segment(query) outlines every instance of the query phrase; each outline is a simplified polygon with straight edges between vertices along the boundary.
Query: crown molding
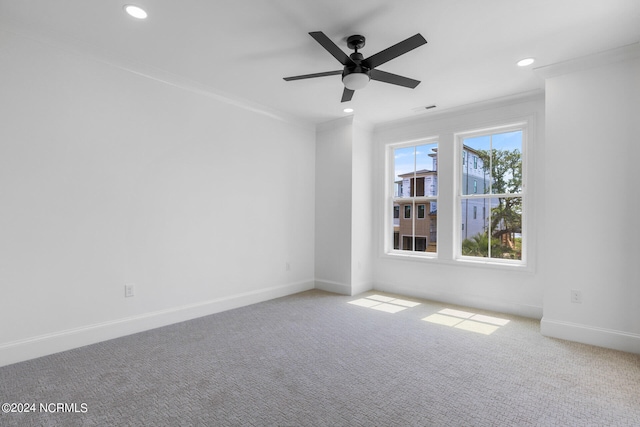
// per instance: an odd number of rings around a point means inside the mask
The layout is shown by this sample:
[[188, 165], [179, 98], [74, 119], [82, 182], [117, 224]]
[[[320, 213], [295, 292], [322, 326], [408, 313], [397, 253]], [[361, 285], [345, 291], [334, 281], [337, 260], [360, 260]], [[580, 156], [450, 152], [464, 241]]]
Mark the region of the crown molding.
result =
[[535, 68], [533, 70], [535, 74], [544, 79], [551, 78], [579, 71], [597, 67], [604, 65], [622, 61], [635, 59], [640, 57], [640, 42], [635, 43], [585, 56], [580, 57], [541, 67]]
[[110, 67], [189, 92], [203, 96], [280, 121], [310, 130], [314, 129], [314, 123], [305, 121], [297, 117], [258, 103], [228, 93], [193, 80], [169, 72], [134, 59], [116, 55], [93, 47], [85, 42], [58, 34], [52, 31], [36, 29], [26, 25], [17, 25], [13, 22], [8, 22], [0, 18], [0, 33], [39, 44], [53, 50], [75, 56]]

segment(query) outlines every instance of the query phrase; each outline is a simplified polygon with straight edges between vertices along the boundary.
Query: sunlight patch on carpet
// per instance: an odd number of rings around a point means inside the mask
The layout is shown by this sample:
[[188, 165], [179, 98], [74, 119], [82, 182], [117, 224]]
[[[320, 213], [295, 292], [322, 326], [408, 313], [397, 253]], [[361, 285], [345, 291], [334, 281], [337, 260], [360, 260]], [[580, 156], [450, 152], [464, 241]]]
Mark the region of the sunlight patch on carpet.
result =
[[375, 294], [349, 302], [349, 304], [365, 307], [389, 313], [396, 313], [405, 310], [405, 309], [418, 306], [420, 303], [412, 301]]
[[509, 320], [495, 317], [478, 314], [464, 311], [449, 309], [444, 309], [436, 313], [422, 319], [422, 320], [439, 325], [447, 326], [474, 332], [489, 335], [493, 333], [501, 327], [509, 323]]

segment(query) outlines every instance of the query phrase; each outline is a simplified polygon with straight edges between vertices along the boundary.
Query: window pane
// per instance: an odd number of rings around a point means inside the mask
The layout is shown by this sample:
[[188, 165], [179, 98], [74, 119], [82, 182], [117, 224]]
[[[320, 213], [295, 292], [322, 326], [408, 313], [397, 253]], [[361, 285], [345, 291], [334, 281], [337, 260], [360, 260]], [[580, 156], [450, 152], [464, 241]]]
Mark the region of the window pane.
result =
[[411, 217], [412, 202], [400, 203], [400, 208], [403, 213], [399, 219], [398, 225], [395, 229], [398, 235], [398, 247], [394, 249], [412, 251], [413, 249], [413, 221]]
[[492, 135], [492, 158], [491, 160], [492, 194], [497, 194], [520, 193], [522, 190], [522, 131], [516, 131]]
[[427, 252], [437, 252], [437, 216], [435, 210], [429, 216], [429, 241], [427, 247]]
[[437, 143], [430, 143], [416, 146], [394, 149], [394, 197], [433, 196], [437, 196]]
[[416, 175], [417, 179], [416, 186], [416, 196], [437, 196], [437, 143], [433, 143], [416, 146], [416, 155]]
[[[471, 256], [522, 260], [522, 199], [518, 197], [506, 197], [508, 198], [467, 199], [461, 200], [461, 254], [467, 256]], [[491, 237], [489, 241], [489, 230]]]
[[415, 197], [436, 197], [438, 189], [437, 170], [437, 142], [393, 149], [394, 163], [393, 167], [394, 197], [393, 241], [395, 250], [422, 252], [435, 252], [437, 242], [436, 219], [437, 215], [436, 202], [420, 200], [416, 204]]
[[522, 260], [522, 199], [519, 197], [508, 197], [506, 198], [492, 199], [491, 220], [491, 231], [492, 239], [491, 258], [512, 259]]
[[391, 231], [392, 233], [393, 249], [399, 249], [399, 237], [400, 215], [400, 206], [396, 203], [392, 202], [393, 214]]
[[490, 188], [489, 161], [489, 155], [491, 148], [491, 135], [468, 138], [463, 139], [462, 178], [462, 195], [477, 194], [487, 194]]
[[489, 253], [488, 225], [487, 218], [483, 219], [479, 214], [475, 220], [473, 216], [474, 210], [478, 212], [483, 212], [482, 206], [489, 203], [488, 199], [466, 199], [461, 202], [462, 223], [461, 232], [461, 254], [465, 256], [488, 257]]
[[461, 233], [462, 255], [487, 257], [489, 253], [488, 246], [488, 229], [489, 224], [487, 215], [489, 208], [490, 199], [463, 199], [461, 202]]
[[394, 149], [394, 197], [410, 197], [410, 180], [415, 169], [415, 146], [402, 148]]

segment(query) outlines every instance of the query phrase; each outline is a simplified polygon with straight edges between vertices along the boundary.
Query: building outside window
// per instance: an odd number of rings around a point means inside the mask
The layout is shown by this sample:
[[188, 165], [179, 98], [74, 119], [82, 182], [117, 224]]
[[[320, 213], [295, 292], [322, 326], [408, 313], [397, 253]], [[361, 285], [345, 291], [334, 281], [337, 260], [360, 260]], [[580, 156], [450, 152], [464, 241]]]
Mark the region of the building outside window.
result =
[[[443, 164], [442, 159], [438, 159], [438, 143], [436, 137], [413, 142], [387, 144], [388, 173], [387, 208], [385, 231], [385, 250], [387, 254], [404, 255], [422, 255], [426, 258], [477, 262], [482, 260], [505, 265], [526, 265], [526, 236], [524, 224], [526, 195], [523, 170], [528, 121], [515, 124], [453, 134], [451, 151], [453, 164]], [[451, 205], [445, 205], [440, 213], [438, 209], [438, 177], [440, 173], [449, 174], [455, 195]], [[451, 247], [452, 253], [438, 255], [438, 213], [452, 215], [452, 220], [444, 221], [445, 227], [455, 227], [445, 231], [440, 238], [448, 239], [446, 247]]]
[[[462, 161], [462, 174], [460, 178], [459, 197], [461, 232], [459, 244], [459, 256], [507, 260], [522, 260], [523, 238], [523, 207], [524, 199], [522, 166], [523, 158], [524, 133], [522, 127], [511, 130], [491, 133], [466, 134], [458, 140], [462, 150], [474, 153], [474, 165], [477, 159], [478, 168], [469, 169]], [[477, 216], [478, 207], [482, 207], [483, 216]], [[484, 188], [483, 193], [477, 194], [478, 187]], [[469, 179], [473, 179], [473, 187], [469, 185]]]
[[[437, 214], [437, 182], [438, 178], [437, 163], [437, 141], [425, 141], [420, 143], [395, 145], [391, 151], [393, 156], [394, 192], [391, 203], [404, 211], [404, 217], [393, 223], [393, 234], [394, 250], [413, 252], [433, 253], [437, 252], [437, 233], [435, 225]], [[411, 215], [411, 211], [416, 211], [417, 215]], [[427, 213], [427, 204], [429, 208]]]

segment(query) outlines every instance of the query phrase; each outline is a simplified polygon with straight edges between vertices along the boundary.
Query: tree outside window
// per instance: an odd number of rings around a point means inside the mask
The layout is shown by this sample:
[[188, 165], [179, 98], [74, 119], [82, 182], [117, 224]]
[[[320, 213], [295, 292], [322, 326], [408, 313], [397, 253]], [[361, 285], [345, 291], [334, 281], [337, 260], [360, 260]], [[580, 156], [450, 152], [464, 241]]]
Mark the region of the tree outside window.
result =
[[[462, 138], [463, 151], [473, 152], [477, 159], [477, 166], [474, 171], [470, 171], [463, 165], [461, 204], [462, 221], [461, 254], [465, 256], [522, 260], [522, 222], [523, 200], [522, 171], [522, 130]], [[482, 178], [484, 185], [484, 194], [477, 194], [476, 182]], [[473, 193], [465, 184], [470, 178], [474, 174]], [[477, 214], [477, 207], [482, 207], [483, 214], [481, 218]]]

